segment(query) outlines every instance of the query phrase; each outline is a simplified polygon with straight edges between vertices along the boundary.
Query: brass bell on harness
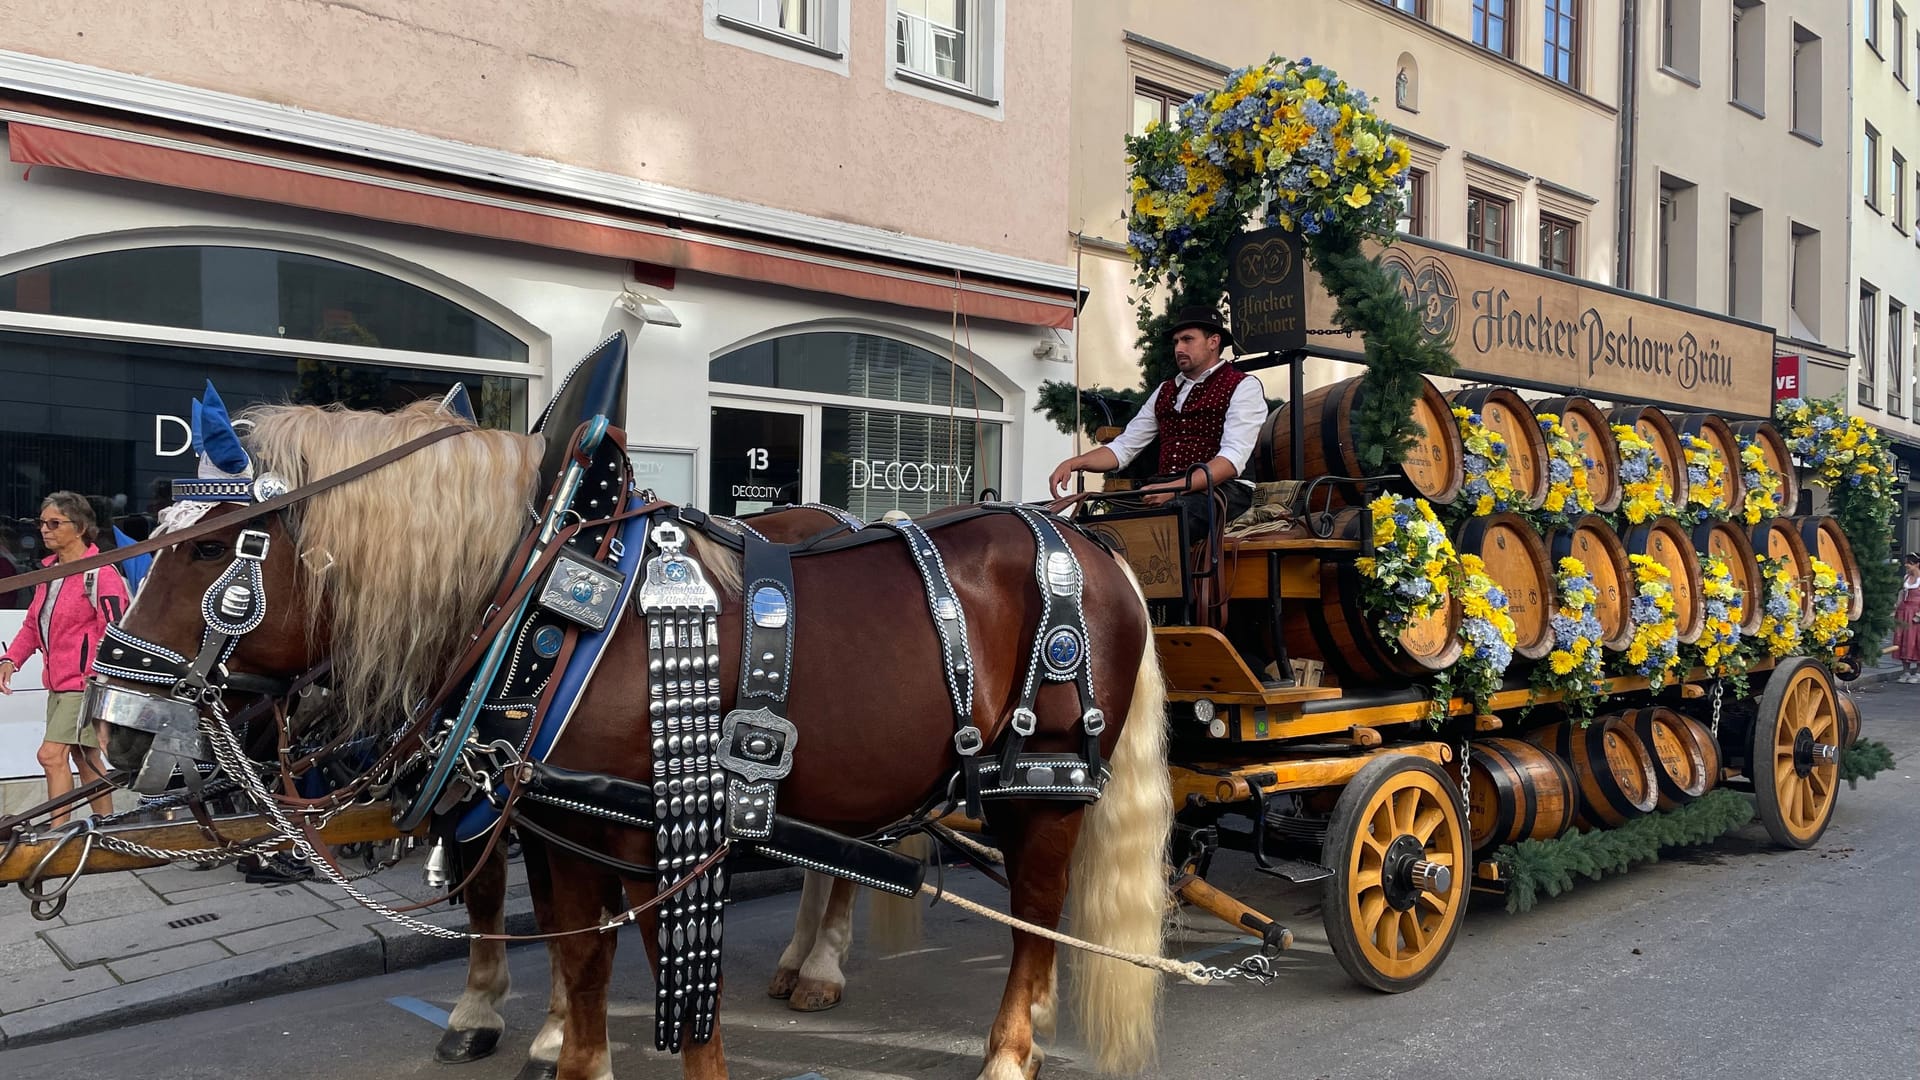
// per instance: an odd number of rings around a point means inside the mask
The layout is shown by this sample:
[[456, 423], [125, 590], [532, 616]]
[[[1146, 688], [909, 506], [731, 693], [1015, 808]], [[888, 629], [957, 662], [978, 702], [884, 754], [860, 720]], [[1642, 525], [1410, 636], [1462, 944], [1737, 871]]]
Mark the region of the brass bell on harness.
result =
[[436, 836], [432, 841], [423, 870], [423, 877], [426, 887], [436, 890], [445, 890], [452, 885], [451, 855], [445, 840]]

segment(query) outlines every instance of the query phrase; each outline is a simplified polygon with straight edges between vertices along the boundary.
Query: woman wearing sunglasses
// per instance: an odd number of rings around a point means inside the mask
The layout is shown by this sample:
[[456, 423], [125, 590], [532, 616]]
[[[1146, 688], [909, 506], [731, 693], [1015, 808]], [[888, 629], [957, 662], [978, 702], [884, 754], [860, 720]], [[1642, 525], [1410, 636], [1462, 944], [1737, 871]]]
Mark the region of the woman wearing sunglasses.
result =
[[[81, 720], [81, 697], [94, 654], [108, 622], [118, 618], [128, 605], [128, 591], [115, 567], [110, 567], [36, 586], [24, 625], [0, 659], [0, 694], [12, 694], [11, 677], [36, 652], [43, 655], [43, 682], [48, 691], [46, 734], [36, 757], [46, 773], [49, 798], [72, 791], [76, 769], [83, 784], [103, 775], [106, 769], [97, 727]], [[51, 553], [42, 564], [70, 563], [95, 555], [96, 519], [86, 498], [64, 490], [48, 496], [41, 505], [38, 526], [44, 546]], [[91, 800], [96, 815], [111, 813], [111, 793], [103, 792]], [[65, 824], [66, 815], [55, 818], [55, 825]]]

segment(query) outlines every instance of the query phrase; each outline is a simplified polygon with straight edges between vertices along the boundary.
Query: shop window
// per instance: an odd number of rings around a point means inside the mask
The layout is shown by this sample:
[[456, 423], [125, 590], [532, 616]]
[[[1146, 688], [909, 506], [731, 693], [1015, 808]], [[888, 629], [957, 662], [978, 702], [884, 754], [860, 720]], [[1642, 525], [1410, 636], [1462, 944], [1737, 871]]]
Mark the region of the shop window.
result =
[[66, 259], [0, 277], [0, 310], [32, 313], [515, 362], [528, 361], [528, 346], [495, 324], [441, 296], [407, 282], [354, 265], [298, 253], [254, 248], [215, 246], [172, 246], [128, 249]]
[[711, 363], [710, 378], [715, 382], [876, 399], [913, 404], [1002, 411], [1005, 399], [960, 366], [926, 349], [879, 335], [835, 331], [802, 333], [753, 344], [724, 355]]
[[233, 411], [258, 403], [341, 404], [349, 407], [389, 410], [423, 398], [443, 395], [456, 382], [465, 382], [482, 424], [522, 432], [528, 423], [526, 378], [304, 358], [283, 354], [0, 331], [0, 556], [19, 566], [39, 557], [36, 536], [17, 527], [49, 492], [65, 489], [106, 500], [115, 524], [135, 540], [145, 538], [169, 496], [168, 481], [194, 474], [195, 459], [189, 447], [189, 407], [210, 378]]

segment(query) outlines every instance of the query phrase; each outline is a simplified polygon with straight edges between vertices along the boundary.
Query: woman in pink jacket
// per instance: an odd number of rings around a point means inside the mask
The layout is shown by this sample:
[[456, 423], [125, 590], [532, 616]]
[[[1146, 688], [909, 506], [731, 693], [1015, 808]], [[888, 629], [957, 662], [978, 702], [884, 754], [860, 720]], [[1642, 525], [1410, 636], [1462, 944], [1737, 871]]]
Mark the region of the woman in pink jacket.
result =
[[[46, 735], [36, 757], [46, 773], [49, 798], [58, 797], [74, 789], [73, 769], [84, 784], [104, 774], [106, 768], [97, 727], [81, 717], [82, 692], [107, 623], [124, 612], [128, 604], [127, 590], [118, 572], [109, 565], [87, 575], [66, 578], [36, 587], [23, 627], [0, 660], [0, 694], [12, 694], [11, 677], [36, 652], [43, 654], [43, 682], [48, 691]], [[42, 564], [75, 562], [99, 553], [93, 542], [97, 527], [89, 502], [75, 493], [62, 491], [46, 497], [39, 513], [39, 529], [46, 548], [53, 553]], [[111, 793], [103, 793], [91, 800], [95, 814], [111, 813]], [[54, 819], [56, 825], [65, 823], [66, 815]]]

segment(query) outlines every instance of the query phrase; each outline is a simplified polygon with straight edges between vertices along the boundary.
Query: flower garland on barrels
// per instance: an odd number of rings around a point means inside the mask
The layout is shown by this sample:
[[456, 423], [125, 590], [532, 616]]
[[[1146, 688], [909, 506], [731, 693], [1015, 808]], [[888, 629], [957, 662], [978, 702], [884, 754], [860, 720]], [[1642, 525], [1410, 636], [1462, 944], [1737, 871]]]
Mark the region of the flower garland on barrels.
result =
[[1511, 510], [1518, 504], [1519, 498], [1512, 481], [1507, 447], [1503, 436], [1484, 424], [1479, 414], [1463, 406], [1454, 406], [1452, 410], [1464, 444], [1463, 470], [1464, 481], [1460, 497], [1448, 508], [1455, 521]]
[[[1189, 306], [1218, 307], [1229, 278], [1228, 246], [1254, 216], [1303, 237], [1307, 261], [1335, 302], [1335, 326], [1362, 337], [1366, 366], [1362, 405], [1354, 417], [1356, 447], [1364, 467], [1377, 472], [1402, 461], [1419, 432], [1412, 415], [1425, 376], [1447, 376], [1457, 368], [1448, 342], [1427, 336], [1422, 316], [1403, 301], [1397, 279], [1362, 249], [1366, 240], [1392, 241], [1405, 198], [1412, 152], [1375, 110], [1374, 100], [1323, 65], [1277, 57], [1230, 73], [1218, 88], [1197, 94], [1179, 106], [1173, 119], [1126, 140], [1129, 166], [1128, 246], [1136, 266], [1137, 325], [1144, 389], [1087, 388], [1089, 393], [1139, 404], [1150, 390], [1176, 372], [1168, 336], [1173, 312]], [[1098, 410], [1080, 410], [1081, 387], [1057, 379], [1043, 384], [1038, 407], [1064, 431], [1093, 430]]]
[[1436, 682], [1433, 720], [1444, 716], [1448, 700], [1457, 692], [1468, 698], [1477, 713], [1490, 712], [1490, 698], [1499, 691], [1506, 671], [1511, 664], [1518, 637], [1517, 628], [1508, 611], [1508, 597], [1493, 581], [1480, 557], [1471, 553], [1459, 555], [1453, 589], [1463, 608], [1459, 636], [1463, 644], [1462, 658]]
[[1741, 439], [1740, 454], [1743, 484], [1746, 492], [1741, 518], [1749, 527], [1782, 513], [1781, 502], [1784, 486], [1782, 476], [1769, 464], [1763, 445], [1756, 439]]
[[1569, 556], [1558, 561], [1555, 580], [1560, 604], [1550, 620], [1555, 637], [1554, 647], [1544, 662], [1534, 668], [1531, 684], [1536, 693], [1559, 691], [1562, 705], [1570, 717], [1580, 720], [1590, 720], [1603, 690], [1604, 631], [1597, 617], [1598, 591], [1582, 560]]
[[1616, 424], [1611, 427], [1621, 454], [1622, 497], [1618, 513], [1626, 525], [1642, 524], [1664, 513], [1667, 508], [1670, 487], [1664, 476], [1665, 464], [1655, 452], [1653, 445], [1632, 426]]
[[1763, 585], [1762, 618], [1757, 636], [1747, 639], [1748, 651], [1778, 658], [1793, 654], [1799, 649], [1802, 635], [1801, 609], [1791, 561], [1761, 554], [1758, 558]]
[[1660, 689], [1670, 680], [1679, 664], [1677, 615], [1671, 587], [1671, 575], [1667, 568], [1652, 558], [1636, 554], [1629, 557], [1635, 581], [1635, 595], [1630, 606], [1634, 634], [1622, 659], [1626, 671], [1648, 678], [1653, 689]]
[[1890, 551], [1894, 545], [1893, 522], [1898, 515], [1895, 464], [1882, 436], [1861, 417], [1848, 415], [1841, 398], [1811, 400], [1796, 398], [1777, 403], [1776, 420], [1795, 458], [1812, 473], [1812, 481], [1828, 488], [1830, 511], [1860, 559], [1863, 614], [1851, 629], [1861, 651], [1869, 655], [1887, 640], [1893, 629], [1892, 614], [1899, 591], [1899, 569], [1885, 559], [1865, 557], [1867, 553]]
[[1742, 671], [1737, 662], [1741, 636], [1740, 625], [1743, 620], [1744, 592], [1734, 580], [1729, 565], [1724, 556], [1703, 552], [1699, 558], [1702, 580], [1701, 591], [1704, 613], [1704, 629], [1696, 643], [1685, 647], [1685, 658], [1689, 666], [1697, 664], [1717, 676], [1730, 676]]
[[1713, 445], [1700, 436], [1683, 433], [1679, 436], [1688, 475], [1688, 488], [1685, 505], [1678, 508], [1675, 515], [1690, 528], [1709, 520], [1725, 520], [1728, 516], [1729, 492], [1726, 473], [1726, 464], [1714, 450]]
[[1549, 526], [1566, 526], [1576, 517], [1595, 512], [1595, 505], [1589, 483], [1589, 471], [1593, 463], [1564, 427], [1557, 413], [1536, 413], [1536, 419], [1545, 437], [1548, 450], [1548, 490], [1539, 515], [1542, 523]]
[[1355, 560], [1364, 583], [1362, 599], [1367, 609], [1376, 615], [1375, 627], [1380, 636], [1396, 649], [1398, 636], [1410, 626], [1433, 616], [1446, 603], [1456, 560], [1455, 549], [1427, 501], [1384, 494], [1368, 505], [1372, 520], [1372, 555]]
[[1846, 644], [1853, 636], [1847, 622], [1850, 588], [1832, 566], [1817, 558], [1810, 558], [1813, 617], [1811, 625], [1805, 628], [1803, 637], [1807, 653], [1831, 667], [1837, 661], [1840, 647]]

